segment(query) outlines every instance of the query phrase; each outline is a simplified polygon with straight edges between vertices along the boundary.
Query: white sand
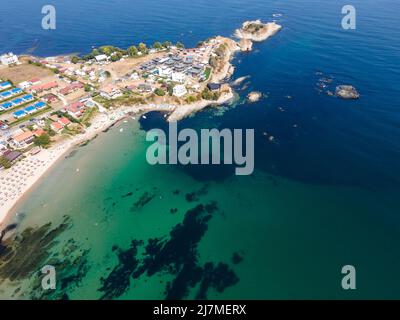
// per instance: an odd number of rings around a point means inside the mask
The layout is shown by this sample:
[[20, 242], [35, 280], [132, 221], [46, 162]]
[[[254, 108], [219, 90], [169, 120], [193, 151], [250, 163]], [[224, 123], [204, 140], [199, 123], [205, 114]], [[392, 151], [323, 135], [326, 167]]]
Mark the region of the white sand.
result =
[[[38, 155], [29, 155], [9, 169], [0, 171], [0, 227], [5, 224], [9, 214], [18, 202], [35, 184], [43, 175], [46, 171], [54, 165], [71, 147], [90, 139], [116, 122], [125, 117], [128, 112], [139, 113], [153, 111], [171, 112], [167, 121], [177, 121], [210, 105], [220, 105], [232, 100], [234, 96], [233, 92], [229, 87], [229, 92], [224, 92], [217, 101], [209, 101], [203, 100], [188, 105], [153, 104], [133, 106], [126, 106], [104, 113], [100, 113], [93, 119], [92, 124], [85, 132], [48, 149], [43, 149]], [[215, 38], [227, 44], [228, 50], [222, 70], [212, 74], [212, 81], [219, 82], [233, 74], [234, 68], [229, 62], [236, 51], [240, 50], [239, 46], [234, 40], [220, 37]]]
[[11, 210], [26, 192], [33, 187], [46, 171], [72, 147], [82, 142], [92, 138], [98, 133], [110, 126], [114, 122], [122, 118], [125, 114], [119, 111], [115, 111], [108, 114], [100, 114], [93, 119], [92, 126], [83, 134], [78, 135], [71, 139], [66, 140], [48, 149], [44, 149], [39, 153], [35, 155], [28, 155], [9, 169], [0, 171], [0, 227], [6, 220], [8, 214]]
[[[35, 155], [28, 155], [9, 169], [0, 171], [0, 227], [7, 222], [8, 216], [17, 203], [55, 163], [73, 147], [85, 141], [92, 139], [99, 133], [110, 127], [114, 123], [126, 117], [128, 112], [139, 113], [154, 111], [172, 112], [176, 110], [184, 109], [185, 106], [178, 106], [165, 104], [161, 105], [150, 104], [148, 105], [126, 106], [104, 113], [100, 113], [93, 119], [92, 124], [85, 132], [74, 137], [66, 140], [48, 149], [44, 149], [39, 153]], [[186, 116], [188, 112], [179, 112], [174, 115], [180, 119]], [[202, 108], [211, 103], [206, 101], [206, 105], [196, 106], [191, 112]]]

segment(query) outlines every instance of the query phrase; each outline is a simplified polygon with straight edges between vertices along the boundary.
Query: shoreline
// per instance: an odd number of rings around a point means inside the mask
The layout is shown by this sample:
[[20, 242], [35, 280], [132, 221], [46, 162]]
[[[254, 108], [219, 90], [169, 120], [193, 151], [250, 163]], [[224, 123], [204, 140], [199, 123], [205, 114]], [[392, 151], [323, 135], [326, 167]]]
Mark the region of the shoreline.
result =
[[20, 202], [30, 193], [35, 186], [50, 170], [58, 161], [61, 161], [70, 150], [96, 138], [100, 134], [105, 133], [132, 113], [140, 117], [141, 114], [154, 111], [159, 112], [169, 112], [170, 114], [166, 120], [170, 122], [178, 121], [207, 107], [213, 105], [221, 105], [229, 102], [234, 98], [234, 94], [231, 89], [230, 92], [223, 95], [216, 101], [209, 101], [205, 100], [185, 105], [157, 105], [153, 104], [145, 105], [124, 106], [107, 113], [99, 113], [93, 120], [92, 126], [87, 129], [85, 133], [76, 136], [70, 139], [67, 139], [47, 149], [42, 149], [41, 152], [35, 155], [28, 155], [11, 168], [0, 172], [0, 179], [2, 183], [8, 181], [17, 175], [23, 166], [35, 164], [30, 168], [33, 173], [25, 180], [23, 185], [18, 192], [11, 198], [4, 202], [0, 209], [0, 227], [5, 227], [12, 217], [11, 215]]
[[[2, 187], [0, 190], [0, 227], [2, 227], [11, 219], [11, 214], [17, 206], [39, 181], [69, 150], [95, 138], [99, 134], [106, 132], [112, 127], [131, 113], [138, 115], [152, 111], [169, 113], [165, 121], [172, 122], [178, 121], [188, 116], [204, 109], [210, 106], [218, 106], [226, 104], [235, 99], [235, 93], [231, 86], [227, 85], [218, 100], [206, 100], [202, 99], [193, 103], [173, 104], [158, 104], [152, 103], [141, 105], [121, 106], [117, 108], [111, 108], [107, 111], [101, 112], [94, 117], [92, 121], [92, 125], [83, 133], [63, 141], [47, 149], [42, 149], [37, 155], [29, 155], [19, 161], [9, 169], [0, 171], [0, 180]], [[227, 53], [222, 59], [222, 66], [215, 72], [211, 74], [211, 82], [219, 83], [233, 75], [235, 68], [231, 62], [235, 54], [242, 50], [239, 44], [234, 39], [217, 36], [215, 38], [219, 43], [224, 43]]]
[[81, 144], [94, 138], [105, 130], [113, 126], [117, 123], [125, 118], [127, 114], [120, 112], [114, 112], [118, 114], [100, 114], [94, 118], [92, 126], [88, 128], [86, 132], [64, 141], [48, 149], [42, 149], [41, 152], [35, 155], [28, 155], [11, 168], [0, 172], [0, 178], [2, 183], [8, 181], [13, 177], [17, 176], [23, 166], [29, 166], [28, 172], [32, 172], [24, 182], [18, 193], [11, 198], [4, 202], [0, 209], [0, 228], [7, 224], [13, 211], [19, 203], [32, 189], [49, 170], [69, 152], [72, 148], [77, 147]]

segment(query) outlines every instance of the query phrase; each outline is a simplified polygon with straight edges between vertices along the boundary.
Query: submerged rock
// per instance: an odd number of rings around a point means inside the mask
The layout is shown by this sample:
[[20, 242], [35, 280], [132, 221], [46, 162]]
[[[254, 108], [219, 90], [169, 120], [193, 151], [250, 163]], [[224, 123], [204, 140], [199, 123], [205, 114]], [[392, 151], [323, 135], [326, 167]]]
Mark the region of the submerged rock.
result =
[[262, 93], [257, 91], [255, 91], [250, 93], [249, 93], [247, 97], [250, 102], [255, 102], [259, 101], [262, 97]]
[[361, 96], [360, 95], [356, 89], [353, 86], [349, 85], [341, 85], [336, 87], [336, 91], [335, 93], [337, 97], [344, 99], [357, 99]]
[[233, 86], [237, 86], [241, 85], [244, 81], [250, 78], [250, 76], [244, 76], [240, 77], [235, 80], [230, 84]]

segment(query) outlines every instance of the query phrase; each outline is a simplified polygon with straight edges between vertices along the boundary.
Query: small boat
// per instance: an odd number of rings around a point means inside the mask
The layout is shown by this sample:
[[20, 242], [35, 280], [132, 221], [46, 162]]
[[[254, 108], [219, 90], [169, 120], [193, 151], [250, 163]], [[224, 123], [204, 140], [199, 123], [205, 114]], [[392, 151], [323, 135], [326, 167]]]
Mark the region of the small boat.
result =
[[144, 114], [142, 117], [143, 119], [147, 119], [147, 118]]
[[122, 133], [124, 129], [123, 128], [119, 128], [121, 129], [118, 131]]

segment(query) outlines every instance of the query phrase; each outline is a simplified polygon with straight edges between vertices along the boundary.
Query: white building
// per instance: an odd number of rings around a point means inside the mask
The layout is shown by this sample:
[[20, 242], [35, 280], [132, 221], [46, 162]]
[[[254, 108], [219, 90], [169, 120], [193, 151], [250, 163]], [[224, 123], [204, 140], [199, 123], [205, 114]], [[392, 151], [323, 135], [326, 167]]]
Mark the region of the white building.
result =
[[164, 66], [160, 66], [162, 67], [158, 67], [158, 72], [159, 76], [164, 77], [170, 77], [172, 75], [173, 71], [171, 68]]
[[175, 82], [182, 83], [183, 85], [184, 81], [185, 83], [186, 77], [183, 73], [177, 72], [173, 72], [171, 76], [172, 81]]
[[0, 56], [0, 60], [3, 65], [8, 65], [15, 64], [19, 63], [18, 57], [12, 53], [10, 51], [10, 53]]
[[103, 55], [99, 55], [95, 56], [96, 61], [99, 62], [108, 61], [108, 59], [107, 55], [101, 54]]
[[19, 82], [18, 87], [22, 89], [26, 89], [30, 87], [32, 84], [30, 83], [31, 82], [25, 81], [20, 83]]
[[130, 77], [131, 80], [139, 80], [140, 78], [137, 72], [134, 72]]
[[173, 89], [173, 95], [177, 97], [181, 97], [185, 95], [187, 92], [187, 90], [185, 86], [183, 85], [176, 85]]
[[28, 132], [24, 132], [13, 137], [11, 141], [15, 148], [20, 149], [24, 148], [32, 144], [34, 140], [34, 134], [30, 131], [26, 131]]
[[115, 99], [122, 96], [123, 95], [120, 89], [119, 88], [112, 85], [109, 85], [100, 91], [100, 95], [104, 98], [108, 100]]

